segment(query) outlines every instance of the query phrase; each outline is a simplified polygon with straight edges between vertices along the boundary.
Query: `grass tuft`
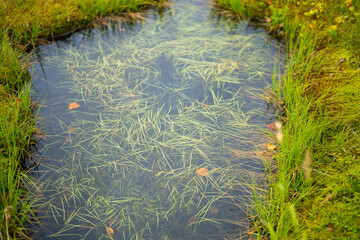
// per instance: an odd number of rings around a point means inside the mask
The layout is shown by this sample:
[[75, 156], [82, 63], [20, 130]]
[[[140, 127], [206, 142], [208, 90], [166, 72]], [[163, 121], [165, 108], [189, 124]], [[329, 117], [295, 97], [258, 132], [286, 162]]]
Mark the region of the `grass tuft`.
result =
[[[248, 17], [258, 16], [266, 29], [287, 39], [288, 66], [279, 83], [275, 88], [277, 97], [272, 97], [284, 106], [282, 121], [284, 125], [281, 149], [277, 156], [276, 171], [269, 176], [269, 191], [261, 192], [264, 196], [255, 198], [255, 206], [254, 215], [258, 216], [254, 224], [258, 231], [256, 235], [260, 238], [264, 233], [275, 239], [289, 238], [293, 239], [309, 237], [313, 239], [348, 238], [359, 238], [359, 226], [355, 216], [359, 216], [359, 209], [354, 201], [358, 200], [359, 190], [356, 186], [359, 170], [357, 150], [359, 146], [359, 91], [359, 46], [358, 42], [359, 28], [359, 1], [260, 1], [240, 1], [244, 6], [231, 9], [235, 14]], [[217, 2], [229, 9], [235, 0], [218, 0]], [[311, 178], [308, 171], [301, 171], [307, 169], [309, 165], [308, 151], [311, 151]], [[286, 222], [290, 216], [298, 219]], [[340, 191], [343, 196], [351, 197], [336, 197]], [[310, 178], [311, 184], [306, 180]]]

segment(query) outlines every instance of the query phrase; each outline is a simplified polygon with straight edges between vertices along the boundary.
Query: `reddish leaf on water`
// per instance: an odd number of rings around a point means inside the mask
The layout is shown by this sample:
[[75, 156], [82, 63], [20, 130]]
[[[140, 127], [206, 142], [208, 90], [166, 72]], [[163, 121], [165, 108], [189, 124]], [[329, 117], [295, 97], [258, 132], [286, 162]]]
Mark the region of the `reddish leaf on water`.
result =
[[78, 108], [79, 106], [80, 108], [80, 104], [76, 102], [71, 102], [73, 103], [70, 103], [68, 107], [69, 109], [69, 110]]
[[275, 122], [267, 124], [266, 126], [270, 129], [273, 130], [280, 130], [281, 128], [281, 123], [279, 121], [275, 121]]
[[209, 175], [209, 170], [205, 168], [200, 168], [196, 170], [196, 173], [201, 176], [208, 177]]

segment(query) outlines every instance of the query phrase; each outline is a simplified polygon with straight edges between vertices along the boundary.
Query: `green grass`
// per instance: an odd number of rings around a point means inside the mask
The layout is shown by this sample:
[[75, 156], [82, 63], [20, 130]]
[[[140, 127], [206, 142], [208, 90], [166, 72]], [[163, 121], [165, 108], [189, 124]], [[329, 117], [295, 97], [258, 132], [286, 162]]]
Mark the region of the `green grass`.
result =
[[[254, 220], [255, 235], [260, 239], [263, 233], [273, 239], [297, 239], [302, 238], [321, 239], [358, 238], [360, 233], [358, 218], [360, 212], [357, 202], [359, 198], [359, 158], [358, 151], [360, 142], [359, 133], [359, 82], [359, 47], [358, 40], [359, 19], [358, 15], [359, 1], [280, 1], [243, 1], [244, 6], [233, 9], [243, 16], [260, 16], [268, 30], [286, 38], [288, 42], [288, 51], [289, 57], [287, 71], [282, 76], [279, 85], [274, 88], [277, 97], [271, 99], [276, 105], [284, 107], [282, 121], [284, 125], [282, 132], [284, 136], [280, 151], [276, 157], [276, 171], [269, 176], [269, 190], [257, 193], [255, 199]], [[304, 163], [310, 164], [311, 174], [310, 180], [305, 177]], [[227, 0], [218, 0], [225, 8], [230, 8], [235, 1]], [[305, 157], [307, 150], [311, 157]]]
[[13, 237], [19, 234], [18, 229], [22, 229], [24, 220], [29, 212], [29, 205], [25, 202], [24, 197], [26, 190], [23, 190], [28, 178], [26, 175], [27, 168], [24, 162], [34, 129], [34, 118], [32, 104], [29, 97], [30, 85], [24, 84], [24, 80], [28, 79], [30, 75], [21, 67], [21, 52], [13, 49], [11, 45], [11, 41], [2, 33], [0, 41], [1, 47], [0, 60], [1, 64], [0, 81], [1, 81], [0, 90], [1, 101], [0, 106], [0, 161], [1, 165], [0, 184], [0, 207], [1, 235]]
[[[151, 5], [156, 5], [162, 2], [161, 0], [157, 1], [149, 0], [109, 0], [105, 1], [93, 0], [67, 0], [63, 1], [55, 0], [46, 1], [32, 0], [8, 0], [0, 2], [0, 13], [3, 17], [0, 21], [3, 30], [18, 44], [27, 46], [36, 44], [37, 38], [50, 38], [55, 35], [60, 35], [77, 28], [84, 27], [90, 22], [97, 18], [100, 18], [106, 15], [114, 14], [122, 12], [131, 12], [144, 10]], [[43, 41], [45, 39], [39, 39]]]

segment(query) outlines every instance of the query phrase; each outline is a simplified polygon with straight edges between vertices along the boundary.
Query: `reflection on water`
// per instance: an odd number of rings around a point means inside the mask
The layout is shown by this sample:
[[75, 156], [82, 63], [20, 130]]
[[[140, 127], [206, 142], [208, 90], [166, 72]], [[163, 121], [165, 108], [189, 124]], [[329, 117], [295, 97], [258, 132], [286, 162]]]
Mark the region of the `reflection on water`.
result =
[[[246, 211], [249, 196], [247, 182], [262, 171], [261, 160], [256, 157], [257, 150], [265, 147], [267, 143], [261, 129], [272, 116], [267, 110], [266, 102], [257, 96], [269, 85], [275, 58], [279, 50], [264, 32], [252, 29], [244, 22], [235, 22], [230, 19], [213, 17], [211, 6], [204, 1], [177, 1], [160, 15], [153, 11], [146, 12], [144, 20], [133, 23], [109, 20], [105, 25], [76, 34], [66, 40], [40, 47], [36, 55], [40, 61], [34, 65], [33, 84], [43, 103], [40, 113], [40, 125], [46, 137], [40, 142], [38, 158], [41, 163], [36, 177], [38, 187], [35, 207], [42, 226], [34, 226], [34, 239], [52, 238], [67, 239], [217, 239], [242, 237], [246, 230]], [[209, 172], [200, 176], [198, 168], [206, 168]], [[78, 103], [81, 107], [69, 109], [70, 103]]]

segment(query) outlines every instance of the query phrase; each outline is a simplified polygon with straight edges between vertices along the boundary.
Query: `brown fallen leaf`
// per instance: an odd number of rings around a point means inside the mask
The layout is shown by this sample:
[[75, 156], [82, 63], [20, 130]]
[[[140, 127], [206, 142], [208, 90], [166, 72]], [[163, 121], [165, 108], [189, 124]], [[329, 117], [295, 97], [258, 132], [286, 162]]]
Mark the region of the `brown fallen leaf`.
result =
[[70, 103], [68, 107], [69, 109], [69, 110], [78, 108], [79, 106], [80, 108], [80, 104], [76, 102], [71, 102], [73, 103]]
[[188, 224], [192, 224], [196, 222], [195, 216], [194, 218], [193, 216], [189, 218], [188, 223]]
[[267, 124], [266, 126], [270, 129], [273, 130], [280, 130], [281, 128], [282, 127], [280, 122], [279, 121], [275, 121], [275, 122]]
[[205, 168], [200, 168], [196, 170], [196, 173], [201, 176], [208, 177], [209, 175], [209, 170]]
[[267, 149], [269, 150], [273, 150], [277, 148], [277, 146], [271, 143], [267, 144]]
[[212, 205], [209, 209], [210, 213], [214, 215], [216, 215], [219, 211], [219, 209], [215, 207], [212, 207]]

